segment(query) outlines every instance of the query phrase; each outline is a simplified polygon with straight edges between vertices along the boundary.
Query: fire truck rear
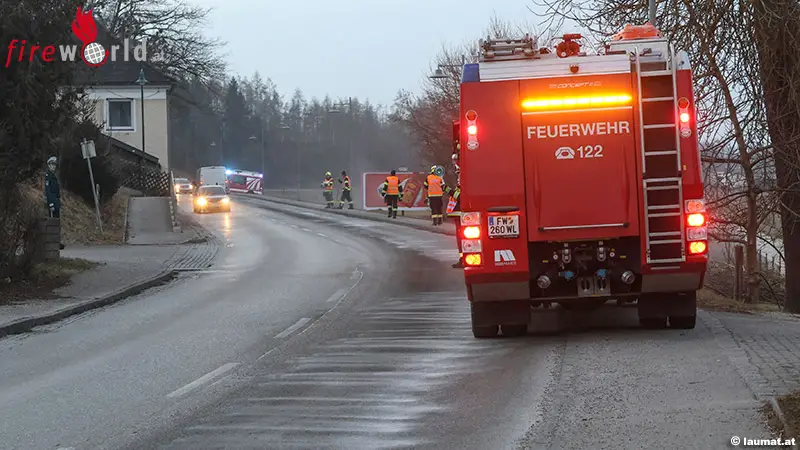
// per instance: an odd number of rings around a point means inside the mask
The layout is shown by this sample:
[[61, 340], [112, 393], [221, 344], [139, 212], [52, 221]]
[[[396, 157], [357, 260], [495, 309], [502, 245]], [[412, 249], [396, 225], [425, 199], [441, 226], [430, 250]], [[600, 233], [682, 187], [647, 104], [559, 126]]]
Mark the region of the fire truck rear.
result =
[[464, 275], [472, 312], [472, 326], [475, 337], [524, 334], [536, 308], [592, 309], [611, 301], [637, 307], [641, 326], [694, 329], [696, 317], [696, 293], [702, 286], [708, 258], [707, 217], [705, 212], [690, 63], [685, 51], [676, 52], [653, 26], [628, 26], [613, 39], [601, 54], [586, 55], [577, 43], [581, 35], [566, 35], [554, 50], [538, 48], [533, 38], [481, 41], [480, 63], [465, 65], [462, 72], [459, 130], [462, 195], [462, 243], [465, 264]]

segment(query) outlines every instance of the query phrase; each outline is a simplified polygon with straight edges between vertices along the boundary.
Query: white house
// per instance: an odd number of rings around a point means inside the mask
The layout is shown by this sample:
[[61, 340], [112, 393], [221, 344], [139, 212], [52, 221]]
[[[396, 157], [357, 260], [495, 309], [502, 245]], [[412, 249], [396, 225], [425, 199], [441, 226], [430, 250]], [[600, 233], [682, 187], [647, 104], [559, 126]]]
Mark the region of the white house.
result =
[[[88, 96], [95, 101], [95, 120], [105, 134], [158, 158], [163, 171], [170, 169], [169, 154], [169, 128], [168, 123], [169, 97], [173, 81], [145, 62], [136, 61], [133, 57], [126, 61], [119, 58], [113, 62], [110, 57], [108, 62], [97, 68], [86, 68], [77, 82], [85, 89]], [[107, 48], [115, 42], [102, 28], [98, 27], [98, 41]], [[142, 88], [137, 82], [142, 72], [147, 81]]]

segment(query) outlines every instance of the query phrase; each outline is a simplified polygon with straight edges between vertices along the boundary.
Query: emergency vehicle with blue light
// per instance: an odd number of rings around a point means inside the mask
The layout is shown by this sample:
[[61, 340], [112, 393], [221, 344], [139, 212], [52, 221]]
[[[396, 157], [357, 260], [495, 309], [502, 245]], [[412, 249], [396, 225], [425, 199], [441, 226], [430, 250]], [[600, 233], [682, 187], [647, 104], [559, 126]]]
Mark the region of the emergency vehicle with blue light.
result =
[[702, 287], [708, 259], [707, 221], [698, 142], [691, 67], [686, 52], [677, 50], [650, 24], [624, 27], [600, 53], [589, 55], [581, 50], [580, 34], [565, 35], [555, 49], [537, 48], [536, 39], [481, 40], [479, 63], [463, 65], [459, 120], [454, 124], [459, 142], [462, 193], [461, 240], [464, 257], [464, 275], [475, 338], [525, 334], [532, 314], [539, 308], [593, 309], [615, 299], [618, 305], [637, 306], [640, 324], [646, 327], [692, 329], [696, 320], [696, 293]]
[[236, 193], [263, 194], [263, 174], [259, 172], [241, 170], [229, 169], [226, 172], [228, 191]]

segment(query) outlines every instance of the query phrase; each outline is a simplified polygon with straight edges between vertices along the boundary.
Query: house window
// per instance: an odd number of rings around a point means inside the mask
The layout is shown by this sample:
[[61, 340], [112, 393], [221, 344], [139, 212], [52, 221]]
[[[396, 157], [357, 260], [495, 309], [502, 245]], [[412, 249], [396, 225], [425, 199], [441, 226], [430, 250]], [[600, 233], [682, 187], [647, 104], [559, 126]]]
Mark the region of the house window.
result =
[[133, 115], [133, 99], [108, 99], [106, 104], [107, 108], [107, 128], [110, 130], [134, 130]]

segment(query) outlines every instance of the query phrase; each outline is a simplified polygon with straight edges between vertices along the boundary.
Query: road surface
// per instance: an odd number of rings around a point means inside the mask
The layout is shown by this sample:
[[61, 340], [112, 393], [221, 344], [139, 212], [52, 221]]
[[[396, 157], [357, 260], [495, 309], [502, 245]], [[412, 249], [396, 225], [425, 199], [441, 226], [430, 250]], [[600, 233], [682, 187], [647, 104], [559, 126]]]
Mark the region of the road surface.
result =
[[[286, 206], [283, 212], [268, 210], [257, 200], [236, 199], [231, 213], [201, 215], [198, 219], [221, 236], [225, 246], [213, 270], [185, 275], [179, 281], [118, 304], [24, 335], [0, 340], [0, 448], [66, 449], [339, 448], [354, 449], [425, 448], [436, 449], [643, 448], [655, 445], [661, 448], [724, 448], [732, 435], [767, 437], [757, 409], [760, 405], [707, 329], [646, 331], [636, 328], [635, 310], [608, 310], [559, 322], [580, 331], [598, 324], [605, 328], [517, 339], [473, 340], [461, 274], [448, 266], [456, 256], [450, 237], [393, 225], [343, 217], [329, 220]], [[551, 317], [537, 323], [542, 327], [553, 322]]]

